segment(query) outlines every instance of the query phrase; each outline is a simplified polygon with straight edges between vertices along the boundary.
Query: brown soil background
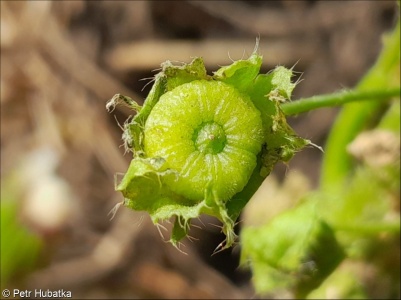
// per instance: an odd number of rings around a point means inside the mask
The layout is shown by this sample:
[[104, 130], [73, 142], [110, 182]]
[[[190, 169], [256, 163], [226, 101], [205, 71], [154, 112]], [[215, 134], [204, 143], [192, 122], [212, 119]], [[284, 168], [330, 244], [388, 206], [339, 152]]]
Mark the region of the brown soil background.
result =
[[[254, 297], [249, 271], [238, 268], [239, 247], [212, 256], [213, 249], [223, 240], [218, 228], [207, 224], [216, 222], [205, 218], [206, 228], [194, 231], [193, 235], [201, 240], [186, 244], [186, 256], [162, 240], [146, 214], [133, 212], [121, 207], [112, 221], [107, 214], [123, 197], [114, 191], [114, 174], [127, 169], [131, 156], [123, 153], [120, 124], [132, 113], [121, 106], [109, 115], [105, 108], [106, 103], [115, 93], [123, 93], [142, 103], [150, 87], [140, 79], [154, 77], [155, 71], [164, 60], [188, 62], [195, 56], [202, 56], [209, 71], [217, 70], [220, 66], [250, 54], [254, 46], [256, 37], [260, 37], [260, 53], [265, 57], [262, 71], [266, 72], [277, 65], [293, 66], [296, 71], [302, 73], [302, 81], [295, 90], [293, 100], [353, 87], [374, 62], [381, 48], [382, 34], [394, 26], [397, 15], [397, 1], [129, 1], [1, 1], [1, 179], [14, 173], [27, 172], [21, 162], [31, 161], [33, 153], [45, 153], [44, 157], [32, 166], [35, 175], [60, 179], [66, 188], [57, 195], [63, 198], [60, 221], [51, 228], [37, 220], [55, 213], [45, 205], [41, 217], [28, 209], [21, 214], [21, 220], [46, 241], [39, 269], [23, 276], [18, 284], [28, 288], [60, 289], [71, 290], [74, 298], [244, 298]], [[319, 109], [288, 120], [299, 134], [323, 146], [338, 109]], [[289, 170], [297, 170], [308, 177], [312, 187], [317, 185], [322, 154], [316, 149], [309, 148], [299, 153], [288, 166], [278, 165], [274, 173], [281, 181]], [[28, 179], [21, 181], [22, 201], [28, 201], [32, 185]], [[54, 170], [46, 172], [53, 154], [56, 158]]]

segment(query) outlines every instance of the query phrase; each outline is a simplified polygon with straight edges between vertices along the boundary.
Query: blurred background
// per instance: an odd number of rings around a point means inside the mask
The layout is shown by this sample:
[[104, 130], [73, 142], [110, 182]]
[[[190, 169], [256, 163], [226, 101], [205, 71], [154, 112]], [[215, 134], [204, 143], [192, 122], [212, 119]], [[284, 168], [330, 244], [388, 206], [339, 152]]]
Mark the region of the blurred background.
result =
[[[294, 92], [293, 99], [352, 88], [375, 61], [382, 45], [382, 34], [393, 28], [397, 17], [397, 1], [128, 1], [1, 1], [1, 288], [68, 290], [77, 298], [244, 298], [255, 297], [248, 270], [239, 267], [240, 246], [212, 255], [215, 248], [223, 239], [217, 221], [204, 217], [202, 229], [193, 228], [191, 235], [199, 240], [192, 243], [185, 242], [187, 255], [180, 253], [164, 240], [145, 214], [120, 207], [111, 221], [113, 208], [124, 199], [114, 189], [114, 175], [126, 171], [131, 158], [130, 153], [124, 154], [120, 126], [133, 112], [122, 106], [109, 114], [105, 108], [107, 101], [116, 93], [127, 95], [142, 104], [150, 88], [149, 80], [164, 61], [191, 62], [191, 57], [202, 56], [209, 72], [251, 54], [256, 38], [260, 37], [260, 52], [264, 58], [262, 74], [279, 65], [293, 67], [301, 81]], [[278, 165], [270, 179], [278, 184], [284, 180], [302, 173], [301, 191], [317, 186], [322, 152], [309, 148], [297, 154], [288, 166]], [[333, 107], [290, 118], [289, 122], [298, 134], [322, 146], [338, 110]], [[262, 188], [257, 197], [268, 197]]]

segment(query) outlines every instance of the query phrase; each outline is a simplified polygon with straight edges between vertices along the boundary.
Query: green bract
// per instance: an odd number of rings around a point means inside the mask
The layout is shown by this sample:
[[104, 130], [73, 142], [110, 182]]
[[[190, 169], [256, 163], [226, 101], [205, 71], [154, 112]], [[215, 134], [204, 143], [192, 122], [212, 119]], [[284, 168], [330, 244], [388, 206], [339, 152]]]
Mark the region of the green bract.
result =
[[289, 99], [295, 84], [291, 83], [292, 71], [283, 67], [278, 67], [267, 74], [259, 74], [262, 57], [255, 52], [246, 60], [235, 61], [232, 65], [220, 68], [213, 76], [207, 75], [202, 58], [196, 58], [189, 64], [174, 66], [168, 61], [162, 64], [162, 71], [156, 75], [154, 84], [142, 107], [127, 96], [116, 95], [107, 106], [111, 106], [122, 100], [137, 112], [134, 118], [125, 124], [123, 137], [126, 145], [134, 154], [130, 167], [116, 189], [122, 192], [125, 199], [124, 204], [132, 209], [148, 211], [154, 223], [176, 216], [176, 220], [170, 241], [175, 245], [187, 234], [191, 218], [196, 218], [203, 213], [217, 217], [223, 224], [223, 231], [227, 237], [224, 248], [231, 246], [235, 240], [234, 223], [242, 209], [278, 161], [288, 162], [295, 153], [310, 142], [296, 135], [287, 123], [279, 105]]

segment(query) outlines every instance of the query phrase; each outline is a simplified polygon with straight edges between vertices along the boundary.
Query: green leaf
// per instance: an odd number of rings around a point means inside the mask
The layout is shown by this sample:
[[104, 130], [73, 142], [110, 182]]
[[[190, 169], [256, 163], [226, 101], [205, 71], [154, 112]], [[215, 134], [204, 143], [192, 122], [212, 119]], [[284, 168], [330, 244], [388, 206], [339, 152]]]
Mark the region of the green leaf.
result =
[[1, 187], [2, 185], [0, 207], [0, 233], [1, 243], [0, 254], [1, 252], [0, 263], [1, 288], [9, 288], [10, 283], [20, 282], [24, 274], [27, 274], [37, 267], [41, 252], [45, 242], [29, 228], [21, 222], [20, 217], [21, 206], [17, 200], [21, 191], [21, 184], [14, 175], [2, 178]]
[[369, 297], [360, 279], [359, 280], [360, 274], [354, 270], [356, 269], [350, 261], [344, 261], [347, 263], [344, 263], [323, 282], [322, 285], [307, 295], [306, 299], [323, 299], [327, 298], [328, 292], [333, 290], [333, 298], [340, 299], [369, 299]]
[[263, 226], [256, 228], [248, 227], [243, 229], [241, 236], [243, 249], [242, 254], [242, 260], [250, 259], [254, 275], [253, 280], [256, 290], [260, 293], [272, 292], [282, 288], [294, 288], [299, 295], [306, 295], [309, 291], [318, 286], [325, 277], [332, 272], [345, 255], [339, 246], [332, 230], [319, 216], [316, 211], [316, 205], [312, 200], [301, 204], [291, 210], [279, 215]]

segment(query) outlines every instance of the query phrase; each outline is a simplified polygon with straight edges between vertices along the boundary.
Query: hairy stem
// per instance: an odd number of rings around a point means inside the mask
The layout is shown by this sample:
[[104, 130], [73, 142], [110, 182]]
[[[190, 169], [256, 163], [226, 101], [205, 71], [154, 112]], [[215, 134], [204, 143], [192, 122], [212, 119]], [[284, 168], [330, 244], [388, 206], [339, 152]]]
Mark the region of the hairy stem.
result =
[[319, 108], [327, 107], [338, 106], [351, 102], [364, 101], [376, 101], [387, 100], [388, 98], [395, 97], [400, 95], [400, 88], [400, 87], [383, 90], [374, 90], [358, 91], [360, 90], [343, 91], [336, 93], [331, 94], [314, 96], [309, 98], [302, 98], [296, 101], [290, 102], [285, 103], [281, 105], [283, 112], [287, 115], [294, 115], [305, 112], [313, 110]]

